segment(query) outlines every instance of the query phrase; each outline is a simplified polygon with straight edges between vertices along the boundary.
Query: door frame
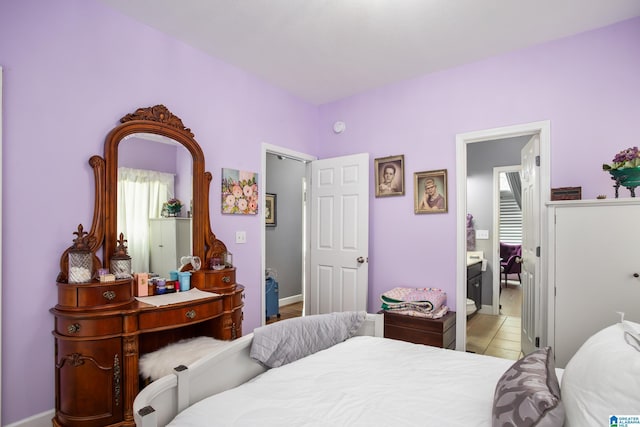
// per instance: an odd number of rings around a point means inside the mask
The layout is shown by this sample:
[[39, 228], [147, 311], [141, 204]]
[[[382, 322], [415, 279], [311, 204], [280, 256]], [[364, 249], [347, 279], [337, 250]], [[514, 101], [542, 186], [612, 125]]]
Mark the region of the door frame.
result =
[[[545, 260], [544, 248], [547, 248], [548, 235], [547, 212], [546, 202], [549, 201], [550, 191], [550, 121], [547, 120], [457, 134], [456, 138], [457, 241], [456, 272], [456, 350], [466, 351], [466, 284], [467, 280], [466, 265], [466, 223], [467, 201], [467, 144], [484, 142], [499, 139], [521, 136], [538, 134], [540, 138], [540, 195], [539, 199], [540, 207], [540, 242], [543, 253], [540, 260], [541, 272], [539, 279], [546, 277], [547, 264]], [[536, 316], [536, 330], [540, 333], [541, 345], [547, 345], [547, 303], [549, 290], [547, 286], [539, 286], [541, 305]]]
[[521, 171], [521, 165], [512, 165], [510, 166], [499, 166], [493, 168], [493, 229], [492, 248], [493, 252], [492, 263], [492, 271], [500, 274], [493, 274], [492, 292], [492, 315], [498, 315], [500, 304], [499, 302], [501, 279], [499, 249], [500, 204], [500, 173]]
[[[267, 181], [266, 177], [267, 167], [267, 155], [268, 153], [285, 157], [307, 163], [305, 176], [308, 184], [309, 181], [310, 169], [309, 165], [312, 160], [318, 160], [316, 156], [296, 151], [283, 147], [263, 142], [261, 148], [261, 172], [259, 178], [261, 191], [262, 195], [260, 205], [261, 212], [265, 212], [265, 197]], [[305, 288], [310, 279], [309, 262], [309, 252], [308, 248], [310, 225], [308, 219], [303, 220], [302, 244], [303, 252], [302, 261], [303, 281], [302, 285], [303, 301], [304, 301]], [[266, 272], [266, 236], [265, 219], [264, 214], [261, 214], [261, 271]], [[265, 281], [261, 279], [261, 324], [266, 325], [266, 319], [264, 315], [266, 309], [265, 288]], [[309, 201], [307, 197], [303, 197], [303, 212], [308, 212]]]

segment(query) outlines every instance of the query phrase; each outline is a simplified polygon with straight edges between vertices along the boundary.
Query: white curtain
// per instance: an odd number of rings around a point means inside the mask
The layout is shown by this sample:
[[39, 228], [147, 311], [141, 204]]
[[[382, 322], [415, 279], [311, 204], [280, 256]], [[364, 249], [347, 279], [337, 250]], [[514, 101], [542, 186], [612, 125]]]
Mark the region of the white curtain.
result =
[[160, 218], [163, 203], [174, 196], [174, 175], [150, 170], [135, 169], [120, 167], [118, 171], [117, 220], [117, 234], [123, 233], [125, 238], [128, 242], [128, 252], [132, 259], [132, 271], [137, 272], [149, 272], [149, 218]]

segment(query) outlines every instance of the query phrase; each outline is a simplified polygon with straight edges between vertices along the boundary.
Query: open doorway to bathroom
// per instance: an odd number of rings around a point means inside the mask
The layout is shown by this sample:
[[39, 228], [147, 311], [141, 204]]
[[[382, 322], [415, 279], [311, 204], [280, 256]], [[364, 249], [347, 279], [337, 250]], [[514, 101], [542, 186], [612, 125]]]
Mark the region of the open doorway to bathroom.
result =
[[[472, 352], [516, 360], [521, 356], [521, 339], [520, 341], [522, 293], [519, 286], [514, 285], [519, 282], [517, 274], [507, 274], [506, 283], [500, 263], [495, 263], [495, 258], [501, 257], [500, 248], [504, 245], [516, 246], [522, 242], [522, 213], [511, 186], [517, 188], [520, 166], [520, 152], [531, 136], [518, 137], [498, 139], [470, 145], [467, 151], [467, 212], [473, 216], [472, 225], [476, 233], [475, 240], [467, 253], [475, 255], [475, 259], [471, 259], [467, 271], [471, 286], [480, 280], [480, 302], [475, 305], [476, 310], [467, 310], [471, 313], [467, 318], [467, 333], [466, 350]], [[474, 279], [475, 274], [480, 274], [482, 278]], [[508, 176], [513, 180], [510, 186]]]

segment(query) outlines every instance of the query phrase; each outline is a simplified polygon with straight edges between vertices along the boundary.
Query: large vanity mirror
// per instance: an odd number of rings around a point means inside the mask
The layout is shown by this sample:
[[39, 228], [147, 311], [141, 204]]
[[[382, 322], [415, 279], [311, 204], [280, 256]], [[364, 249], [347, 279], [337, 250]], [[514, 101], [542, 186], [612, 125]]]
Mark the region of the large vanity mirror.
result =
[[181, 266], [180, 257], [192, 255], [192, 231], [193, 167], [192, 156], [182, 144], [163, 136], [147, 133], [129, 135], [119, 143], [118, 152], [117, 214], [116, 229], [127, 237], [129, 254], [132, 260], [132, 270], [138, 272], [152, 272], [168, 279], [170, 270], [176, 270]]
[[[222, 256], [226, 251], [226, 247], [211, 231], [209, 212], [209, 193], [212, 175], [204, 170], [205, 161], [203, 152], [190, 129], [185, 127], [182, 121], [163, 105], [141, 108], [121, 118], [120, 123], [105, 138], [104, 158], [93, 156], [90, 161], [94, 170], [96, 194], [92, 227], [88, 233], [80, 226], [76, 234], [83, 237], [93, 258], [93, 270], [110, 267], [110, 261], [115, 252], [120, 234], [127, 240], [132, 263], [133, 272], [155, 272], [164, 277], [173, 269], [181, 267], [177, 262], [182, 256], [198, 256], [205, 266], [208, 259]], [[154, 231], [155, 223], [173, 224], [173, 228], [180, 229], [180, 236], [171, 244], [160, 241], [162, 233]], [[153, 178], [155, 186], [146, 186], [140, 194], [136, 188], [123, 189], [125, 178], [132, 182]], [[66, 250], [61, 259], [61, 271], [57, 282], [68, 282], [68, 254], [75, 249], [73, 245]], [[178, 199], [183, 203], [180, 214], [164, 211], [163, 206], [172, 199]], [[164, 258], [151, 252], [160, 245], [163, 249]], [[103, 260], [99, 259], [96, 253], [103, 246]], [[147, 192], [157, 192], [156, 196], [150, 198]], [[143, 221], [146, 215], [149, 222]]]
[[[152, 271], [166, 277], [168, 270], [176, 268], [176, 260], [183, 256], [192, 255], [200, 257], [203, 261], [225, 251], [224, 244], [216, 239], [210, 228], [208, 195], [211, 175], [204, 171], [204, 155], [191, 130], [185, 127], [181, 119], [174, 115], [162, 104], [147, 108], [141, 108], [123, 117], [120, 124], [109, 133], [105, 142], [106, 175], [105, 180], [105, 231], [104, 260], [107, 266], [121, 232], [128, 241], [134, 271]], [[129, 176], [129, 181], [146, 180], [150, 176], [154, 178], [154, 183], [161, 182], [159, 190], [153, 185], [142, 190], [145, 197], [147, 191], [156, 192], [157, 196], [146, 198], [157, 202], [148, 203], [133, 190], [123, 190], [123, 176]], [[161, 206], [170, 199], [179, 199], [183, 205], [179, 215], [163, 211]], [[164, 222], [174, 223], [168, 227], [175, 229], [179, 235], [174, 241], [166, 240], [166, 234], [154, 228], [168, 226]], [[149, 224], [135, 223], [134, 217], [146, 216], [150, 219]], [[164, 254], [154, 252], [159, 246], [163, 248]], [[164, 185], [162, 177], [166, 179], [170, 180]], [[146, 208], [144, 213], [138, 211]]]

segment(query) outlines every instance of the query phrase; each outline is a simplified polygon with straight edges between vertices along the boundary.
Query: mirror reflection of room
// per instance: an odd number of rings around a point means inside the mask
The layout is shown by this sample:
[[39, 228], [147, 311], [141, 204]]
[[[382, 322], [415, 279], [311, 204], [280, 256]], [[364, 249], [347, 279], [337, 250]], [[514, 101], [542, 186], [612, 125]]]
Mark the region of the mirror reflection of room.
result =
[[[137, 272], [149, 272], [168, 279], [170, 271], [179, 269], [181, 257], [192, 254], [191, 211], [192, 189], [192, 159], [187, 149], [170, 139], [152, 134], [133, 134], [122, 141], [118, 148], [119, 155], [118, 180], [118, 228], [126, 237], [133, 270]], [[170, 212], [166, 203], [172, 200], [178, 200], [182, 208]]]

